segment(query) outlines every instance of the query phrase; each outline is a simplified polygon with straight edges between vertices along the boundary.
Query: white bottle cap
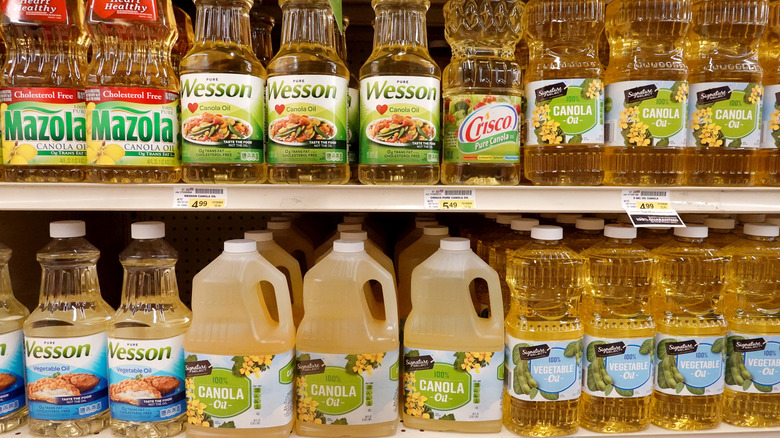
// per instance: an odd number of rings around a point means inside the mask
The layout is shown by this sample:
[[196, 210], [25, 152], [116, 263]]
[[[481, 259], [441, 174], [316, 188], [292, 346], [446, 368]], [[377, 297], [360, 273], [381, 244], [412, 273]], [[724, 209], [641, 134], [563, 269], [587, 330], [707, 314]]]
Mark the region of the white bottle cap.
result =
[[337, 225], [337, 232], [352, 231], [361, 231], [362, 229], [362, 225], [358, 223], [341, 223]]
[[242, 253], [257, 252], [257, 242], [253, 240], [243, 239], [235, 239], [233, 240], [229, 240], [224, 242], [224, 252], [229, 253]]
[[705, 220], [708, 218], [708, 214], [694, 214], [688, 213], [690, 214], [685, 214], [679, 215], [685, 224], [704, 224]]
[[711, 229], [728, 230], [734, 230], [736, 223], [734, 219], [722, 218], [714, 218], [710, 217], [704, 221], [704, 225]]
[[498, 215], [499, 214], [493, 213], [487, 213], [483, 216], [487, 219], [492, 220], [496, 220]]
[[744, 224], [743, 234], [751, 236], [764, 237], [776, 237], [780, 236], [780, 227], [776, 225], [768, 224]]
[[498, 224], [505, 225], [510, 225], [512, 221], [513, 220], [522, 218], [522, 215], [516, 214], [499, 214], [497, 217], [496, 221]]
[[633, 226], [622, 224], [612, 224], [604, 226], [604, 233], [605, 237], [609, 238], [620, 239], [635, 239], [637, 236], [637, 230]]
[[517, 231], [523, 231], [530, 232], [533, 227], [539, 225], [539, 221], [536, 219], [524, 218], [522, 219], [516, 219], [511, 222], [511, 229]]
[[273, 241], [273, 232], [270, 230], [252, 230], [244, 233], [244, 239], [252, 240], [258, 242], [262, 242]]
[[563, 237], [563, 229], [558, 226], [552, 226], [541, 225], [531, 228], [531, 235], [532, 239], [545, 240], [561, 240]]
[[599, 231], [605, 229], [605, 220], [601, 218], [590, 217], [586, 218], [577, 218], [575, 227], [580, 230], [595, 231]]
[[269, 230], [283, 230], [290, 229], [291, 227], [291, 222], [288, 220], [284, 221], [271, 221], [267, 222], [267, 224], [266, 228]]
[[440, 242], [440, 248], [444, 250], [457, 251], [461, 251], [470, 250], [470, 240], [465, 238], [453, 237], [443, 238]]
[[576, 223], [577, 219], [582, 217], [582, 214], [558, 214], [555, 219], [557, 223], [567, 225], [573, 225]]
[[341, 231], [340, 234], [340, 240], [353, 240], [364, 241], [368, 239], [367, 231]]
[[764, 222], [767, 224], [776, 225], [780, 226], [780, 217], [770, 217]]
[[766, 214], [741, 214], [737, 216], [738, 221], [743, 224], [752, 223], [757, 224], [766, 222]]
[[427, 226], [432, 226], [439, 225], [438, 221], [430, 219], [425, 219], [421, 220], [417, 220], [415, 223], [415, 228], [421, 229]]
[[333, 246], [333, 251], [341, 253], [356, 253], [364, 251], [364, 242], [355, 240], [335, 240]]
[[55, 238], [69, 238], [82, 237], [86, 235], [85, 221], [73, 220], [67, 220], [65, 221], [56, 221], [50, 223], [50, 237]]
[[684, 227], [679, 227], [674, 229], [674, 235], [680, 237], [700, 239], [701, 238], [708, 238], [708, 227], [703, 225], [691, 224]]
[[143, 222], [131, 223], [131, 237], [136, 240], [147, 239], [157, 239], [165, 237], [165, 225], [163, 222], [155, 221], [147, 221]]
[[423, 234], [430, 236], [443, 236], [449, 234], [449, 230], [447, 226], [435, 225], [433, 226], [427, 226], [423, 228]]
[[365, 221], [365, 217], [359, 216], [345, 216], [343, 219], [342, 223], [347, 224], [363, 224]]

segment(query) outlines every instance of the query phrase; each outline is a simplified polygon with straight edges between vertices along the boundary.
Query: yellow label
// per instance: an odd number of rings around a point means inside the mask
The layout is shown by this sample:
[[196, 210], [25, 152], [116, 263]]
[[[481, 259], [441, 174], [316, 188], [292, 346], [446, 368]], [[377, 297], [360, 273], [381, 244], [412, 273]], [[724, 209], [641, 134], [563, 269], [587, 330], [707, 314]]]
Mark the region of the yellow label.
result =
[[439, 200], [439, 208], [447, 210], [466, 209], [476, 209], [474, 200]]
[[188, 208], [204, 209], [215, 208], [224, 208], [226, 205], [226, 199], [202, 199], [194, 198], [188, 200]]
[[655, 202], [641, 201], [636, 203], [636, 208], [642, 210], [670, 210], [671, 208], [668, 202]]

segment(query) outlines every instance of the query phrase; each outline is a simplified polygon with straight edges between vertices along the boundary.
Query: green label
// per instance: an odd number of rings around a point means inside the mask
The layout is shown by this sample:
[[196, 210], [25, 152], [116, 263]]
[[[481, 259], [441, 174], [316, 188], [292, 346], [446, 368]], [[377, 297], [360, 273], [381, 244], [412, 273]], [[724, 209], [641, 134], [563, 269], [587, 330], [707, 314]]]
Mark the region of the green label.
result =
[[689, 145], [701, 148], [713, 148], [752, 149], [760, 147], [761, 137], [760, 127], [764, 88], [761, 84], [749, 83], [708, 82], [690, 85], [692, 97], [689, 103], [689, 111], [691, 119], [688, 139]]
[[604, 143], [604, 106], [602, 81], [598, 79], [568, 79], [566, 80], [550, 80], [530, 82], [526, 87], [526, 93], [528, 104], [526, 116], [528, 125], [526, 145], [579, 144]]
[[444, 111], [443, 160], [449, 162], [520, 163], [520, 133], [522, 122], [522, 96], [470, 95], [446, 95], [444, 103]]
[[359, 134], [360, 124], [360, 93], [358, 89], [354, 88], [349, 88], [347, 97], [348, 101], [348, 133], [347, 137], [348, 147], [348, 162], [351, 164], [358, 164], [359, 160], [359, 144], [360, 138]]
[[626, 81], [610, 84], [606, 87], [607, 91], [606, 107], [607, 115], [605, 143], [609, 146], [660, 147], [681, 148], [686, 146], [686, 132], [688, 85], [686, 81]]
[[213, 417], [226, 418], [236, 416], [246, 411], [252, 407], [252, 389], [250, 381], [244, 376], [239, 377], [234, 375], [231, 370], [223, 369], [213, 369], [210, 376], [194, 377], [194, 384], [199, 395], [199, 401], [208, 406], [206, 412]]
[[309, 397], [319, 403], [320, 411], [327, 415], [342, 415], [353, 411], [361, 406], [364, 401], [364, 384], [362, 376], [348, 374], [343, 367], [326, 367], [323, 373], [306, 377]]

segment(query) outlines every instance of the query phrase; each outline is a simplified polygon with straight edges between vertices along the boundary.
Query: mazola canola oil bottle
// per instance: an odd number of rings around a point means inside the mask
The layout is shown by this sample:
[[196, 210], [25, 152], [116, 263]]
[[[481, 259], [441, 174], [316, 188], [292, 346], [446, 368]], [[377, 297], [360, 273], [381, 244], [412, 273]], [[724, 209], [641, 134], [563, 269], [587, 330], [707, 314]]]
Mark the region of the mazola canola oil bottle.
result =
[[762, 114], [762, 136], [758, 159], [761, 167], [758, 183], [762, 185], [776, 186], [780, 185], [780, 3], [776, 0], [770, 0], [768, 26], [759, 45], [759, 58], [763, 72], [763, 82], [765, 93]]

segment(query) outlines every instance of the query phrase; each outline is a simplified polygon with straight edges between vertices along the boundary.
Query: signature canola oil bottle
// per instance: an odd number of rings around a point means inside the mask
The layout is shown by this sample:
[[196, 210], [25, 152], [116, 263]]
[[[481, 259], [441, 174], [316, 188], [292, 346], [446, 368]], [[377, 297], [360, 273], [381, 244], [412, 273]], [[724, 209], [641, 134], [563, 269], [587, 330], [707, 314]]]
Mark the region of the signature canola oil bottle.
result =
[[780, 2], [772, 0], [769, 5], [770, 9], [767, 29], [759, 45], [759, 58], [763, 72], [763, 82], [765, 93], [762, 114], [762, 135], [759, 156], [761, 171], [758, 182], [762, 185], [776, 186], [780, 185]]

